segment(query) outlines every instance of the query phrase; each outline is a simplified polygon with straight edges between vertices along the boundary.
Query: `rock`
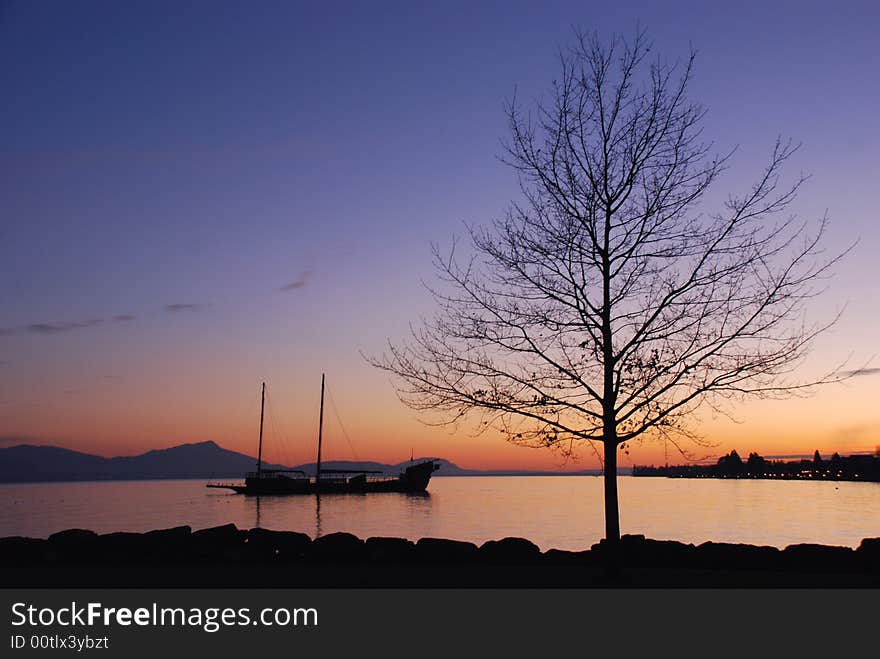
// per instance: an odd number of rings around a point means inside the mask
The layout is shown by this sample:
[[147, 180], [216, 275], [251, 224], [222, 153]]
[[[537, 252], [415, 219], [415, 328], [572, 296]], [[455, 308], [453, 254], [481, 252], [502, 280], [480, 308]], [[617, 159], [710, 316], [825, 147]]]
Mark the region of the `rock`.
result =
[[247, 532], [238, 530], [234, 524], [228, 524], [199, 530], [192, 533], [191, 544], [195, 558], [206, 559], [216, 559], [237, 560], [243, 558]]
[[580, 565], [592, 565], [597, 563], [597, 555], [593, 552], [589, 550], [575, 551], [551, 549], [543, 553], [543, 563], [550, 565], [569, 565], [573, 566]]
[[829, 546], [807, 543], [787, 546], [782, 552], [782, 563], [783, 567], [791, 570], [807, 572], [846, 572], [855, 570], [858, 566], [855, 551], [850, 547]]
[[708, 569], [737, 570], [773, 570], [779, 568], [781, 553], [778, 548], [770, 546], [760, 546], [732, 543], [717, 543], [709, 541], [697, 546], [695, 563], [697, 567]]
[[[620, 539], [618, 548], [621, 553], [625, 551], [630, 554], [637, 553], [640, 545], [646, 542], [645, 536], [641, 534], [635, 535], [624, 534]], [[609, 544], [607, 540], [603, 538], [597, 543], [591, 546], [591, 550], [599, 554], [605, 554], [609, 549]]]
[[0, 562], [8, 561], [17, 563], [28, 562], [36, 562], [42, 560], [47, 541], [42, 539], [37, 539], [17, 536], [11, 537], [0, 538]]
[[48, 541], [59, 546], [77, 546], [94, 542], [98, 536], [96, 532], [90, 530], [76, 529], [69, 529], [49, 535]]
[[880, 538], [864, 538], [856, 551], [857, 558], [862, 568], [867, 571], [880, 572]]
[[306, 534], [290, 531], [275, 531], [258, 528], [248, 530], [246, 540], [247, 554], [250, 559], [258, 560], [301, 561], [307, 553], [312, 542], [311, 538]]
[[172, 528], [155, 530], [149, 531], [143, 534], [144, 539], [153, 544], [182, 545], [189, 542], [192, 532], [190, 526], [180, 526]]
[[860, 543], [857, 552], [880, 557], [880, 537], [876, 538], [864, 538]]
[[655, 560], [657, 566], [684, 567], [688, 568], [693, 566], [695, 554], [695, 546], [692, 544], [666, 540], [662, 541], [658, 540], [646, 540], [646, 553]]
[[500, 540], [492, 540], [485, 543], [479, 548], [480, 556], [484, 561], [495, 564], [533, 564], [539, 561], [541, 555], [539, 547], [530, 541], [523, 538], [508, 537]]
[[107, 534], [99, 535], [97, 543], [99, 557], [103, 560], [118, 563], [143, 561], [149, 559], [151, 554], [149, 544], [143, 534], [126, 532], [116, 532]]
[[371, 537], [366, 540], [365, 545], [366, 556], [368, 561], [380, 563], [401, 563], [410, 562], [415, 557], [415, 543], [409, 540], [403, 538], [387, 537]]
[[[638, 535], [622, 535], [619, 546], [620, 558], [623, 565], [643, 567], [691, 567], [695, 559], [695, 546], [675, 541], [645, 539], [644, 535]], [[608, 542], [604, 539], [590, 548], [599, 560], [604, 560], [608, 555]]]
[[351, 562], [363, 560], [365, 549], [364, 541], [351, 534], [343, 532], [338, 532], [318, 537], [312, 541], [308, 556], [311, 560], [333, 562]]
[[69, 529], [48, 536], [48, 556], [51, 560], [64, 561], [84, 561], [97, 560], [96, 552], [98, 535], [94, 531], [79, 529]]
[[416, 544], [416, 559], [423, 562], [448, 563], [456, 563], [477, 562], [479, 558], [479, 549], [474, 543], [461, 541], [433, 538], [422, 538]]
[[225, 525], [198, 530], [192, 533], [192, 541], [203, 542], [213, 544], [236, 544], [244, 541], [247, 532], [239, 531], [235, 525], [230, 523]]
[[188, 559], [191, 555], [191, 547], [190, 543], [192, 532], [190, 526], [179, 526], [166, 529], [153, 530], [143, 534], [144, 550], [149, 560], [175, 561]]

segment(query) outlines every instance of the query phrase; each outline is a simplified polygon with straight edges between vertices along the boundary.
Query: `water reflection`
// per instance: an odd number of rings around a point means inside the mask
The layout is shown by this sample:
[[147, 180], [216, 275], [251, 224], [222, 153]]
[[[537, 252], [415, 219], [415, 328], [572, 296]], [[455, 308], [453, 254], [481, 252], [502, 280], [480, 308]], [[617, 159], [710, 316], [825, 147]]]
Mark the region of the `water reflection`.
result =
[[357, 493], [325, 495], [318, 494], [294, 496], [247, 496], [232, 494], [212, 495], [227, 503], [239, 503], [251, 513], [247, 516], [253, 523], [246, 523], [245, 527], [266, 528], [272, 530], [294, 529], [317, 538], [329, 532], [349, 531], [367, 519], [382, 520], [395, 520], [397, 535], [405, 536], [430, 524], [433, 500], [429, 492], [413, 493], [393, 493], [371, 494]]
[[315, 539], [321, 536], [321, 494], [315, 494]]
[[[414, 540], [424, 537], [445, 537], [479, 543], [508, 536], [526, 536], [543, 548], [584, 549], [604, 535], [601, 477], [450, 477], [432, 479], [429, 494], [382, 493], [314, 496], [247, 496], [205, 488], [202, 481], [0, 484], [0, 536], [44, 537], [67, 528], [87, 528], [102, 533], [117, 531], [140, 532], [186, 524], [196, 530], [231, 523], [242, 529], [254, 528], [300, 531], [314, 537], [344, 530], [364, 539], [373, 536], [404, 537]], [[806, 542], [856, 547], [863, 537], [876, 537], [880, 508], [880, 483], [760, 481], [620, 477], [622, 532], [696, 543], [712, 540], [778, 546]]]
[[418, 518], [426, 518], [430, 517], [432, 506], [432, 498], [430, 493], [425, 492], [402, 494], [405, 498], [407, 511], [410, 520], [414, 520]]

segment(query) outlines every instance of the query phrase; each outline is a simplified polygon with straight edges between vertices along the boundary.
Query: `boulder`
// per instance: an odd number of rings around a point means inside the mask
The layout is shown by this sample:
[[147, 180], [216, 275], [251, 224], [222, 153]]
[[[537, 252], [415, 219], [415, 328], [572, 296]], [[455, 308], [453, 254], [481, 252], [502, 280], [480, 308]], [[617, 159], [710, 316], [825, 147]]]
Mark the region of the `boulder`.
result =
[[312, 542], [311, 538], [306, 534], [290, 531], [275, 531], [258, 528], [247, 531], [246, 543], [248, 557], [253, 560], [299, 561], [303, 559], [307, 553]]
[[363, 560], [365, 551], [364, 541], [349, 533], [337, 532], [315, 538], [312, 542], [309, 551], [308, 557], [319, 562], [353, 562]]
[[84, 561], [97, 560], [96, 552], [98, 535], [94, 531], [79, 529], [69, 529], [48, 536], [48, 555], [50, 559], [63, 562], [68, 561]]
[[[623, 565], [643, 567], [689, 567], [693, 566], [695, 555], [694, 545], [673, 541], [646, 539], [644, 535], [622, 535], [619, 546], [620, 558]], [[598, 560], [603, 560], [608, 557], [609, 546], [607, 541], [604, 539], [591, 547]]]
[[143, 561], [149, 559], [151, 554], [149, 543], [143, 534], [126, 532], [116, 532], [112, 533], [99, 535], [97, 540], [98, 554], [102, 560], [119, 563]]
[[47, 540], [15, 536], [11, 537], [0, 538], [0, 562], [10, 562], [14, 563], [35, 562], [42, 560]]
[[874, 572], [880, 572], [880, 538], [864, 538], [856, 551], [857, 559], [863, 570]]
[[409, 540], [403, 538], [389, 537], [371, 537], [366, 540], [365, 545], [365, 549], [367, 560], [378, 563], [404, 563], [412, 561], [415, 555], [415, 543]]
[[780, 568], [781, 553], [778, 548], [770, 546], [758, 546], [745, 544], [723, 543], [717, 543], [709, 541], [699, 545], [696, 549], [695, 563], [697, 567], [708, 569], [735, 570], [772, 570]]
[[232, 523], [223, 525], [199, 530], [192, 532], [192, 540], [198, 542], [203, 542], [213, 544], [235, 544], [243, 542], [246, 536], [246, 532], [238, 530], [236, 526]]
[[179, 526], [165, 529], [152, 530], [143, 534], [145, 540], [153, 544], [181, 545], [189, 543], [192, 533], [190, 526]]
[[496, 564], [534, 564], [540, 560], [541, 554], [539, 547], [527, 539], [514, 537], [508, 537], [500, 540], [491, 540], [484, 543], [479, 550], [480, 558], [486, 562]]
[[434, 538], [422, 538], [416, 544], [416, 557], [418, 561], [432, 563], [460, 563], [477, 562], [479, 558], [479, 549], [474, 543], [462, 541]]
[[235, 560], [243, 558], [244, 554], [247, 532], [238, 530], [233, 523], [204, 529], [193, 532], [191, 536], [191, 544], [194, 557], [200, 559], [216, 559]]
[[876, 538], [865, 538], [861, 541], [857, 551], [872, 554], [880, 554], [880, 537]]
[[190, 526], [179, 526], [166, 529], [153, 530], [143, 534], [144, 550], [148, 559], [158, 561], [171, 561], [184, 560], [190, 557], [192, 549], [190, 543], [192, 532]]
[[76, 529], [69, 529], [49, 535], [48, 541], [59, 546], [77, 546], [94, 542], [98, 536], [96, 532], [90, 530]]
[[848, 572], [858, 569], [858, 564], [855, 552], [851, 547], [831, 546], [807, 543], [787, 546], [782, 552], [782, 564], [785, 569], [803, 572]]
[[554, 549], [550, 549], [543, 553], [543, 563], [549, 565], [562, 565], [566, 566], [589, 565], [597, 564], [597, 555], [590, 550], [574, 551]]

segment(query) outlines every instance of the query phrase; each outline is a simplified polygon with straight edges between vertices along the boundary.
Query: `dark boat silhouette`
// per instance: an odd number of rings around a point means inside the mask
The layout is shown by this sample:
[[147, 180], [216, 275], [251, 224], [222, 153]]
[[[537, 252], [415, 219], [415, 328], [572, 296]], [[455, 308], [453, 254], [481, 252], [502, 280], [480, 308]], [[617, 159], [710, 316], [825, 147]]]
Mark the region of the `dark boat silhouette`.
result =
[[379, 471], [370, 470], [322, 469], [321, 460], [325, 379], [322, 373], [317, 460], [315, 478], [311, 477], [301, 470], [262, 469], [262, 448], [265, 401], [265, 383], [262, 383], [260, 425], [257, 470], [247, 474], [243, 483], [208, 483], [206, 487], [229, 489], [241, 494], [252, 495], [282, 495], [389, 492], [415, 493], [424, 492], [434, 471], [439, 469], [439, 463], [431, 459], [413, 463], [396, 476], [385, 475]]

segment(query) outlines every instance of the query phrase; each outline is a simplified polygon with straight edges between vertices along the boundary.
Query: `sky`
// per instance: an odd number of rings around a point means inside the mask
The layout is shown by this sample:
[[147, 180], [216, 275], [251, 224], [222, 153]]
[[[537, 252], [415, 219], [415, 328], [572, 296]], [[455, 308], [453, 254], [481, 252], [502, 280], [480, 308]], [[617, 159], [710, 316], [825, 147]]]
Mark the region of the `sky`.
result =
[[[581, 2], [69, 2], [0, 1], [0, 444], [53, 444], [104, 455], [128, 455], [187, 442], [212, 440], [231, 450], [256, 453], [260, 382], [269, 384], [266, 459], [291, 464], [314, 460], [321, 372], [328, 374], [325, 459], [369, 459], [396, 462], [418, 455], [443, 457], [469, 468], [580, 469], [598, 466], [590, 449], [570, 463], [551, 451], [514, 447], [492, 432], [475, 437], [472, 427], [435, 428], [399, 401], [389, 377], [365, 362], [435, 308], [422, 282], [432, 281], [431, 242], [447, 247], [470, 224], [488, 223], [520, 196], [515, 174], [498, 159], [507, 130], [503, 104], [511, 97], [538, 100], [558, 74], [558, 50], [572, 42], [573, 26], [607, 37], [645, 27], [657, 51], [674, 60], [698, 51], [691, 97], [708, 108], [703, 132], [722, 152], [738, 147], [731, 168], [717, 185], [721, 196], [746, 190], [766, 161], [778, 134], [804, 144], [785, 172], [812, 176], [792, 208], [807, 221], [829, 213], [829, 252], [858, 243], [810, 310], [817, 321], [844, 312], [836, 327], [817, 342], [809, 369], [845, 362], [867, 372], [803, 400], [749, 402], [730, 409], [735, 418], [701, 416], [695, 426], [714, 446], [693, 452], [714, 458], [731, 449], [773, 455], [865, 451], [880, 445], [878, 326], [880, 311], [876, 183], [880, 167], [880, 52], [875, 39], [880, 11], [873, 2], [829, 3]], [[646, 441], [621, 459], [622, 465], [680, 460], [672, 448]]]

